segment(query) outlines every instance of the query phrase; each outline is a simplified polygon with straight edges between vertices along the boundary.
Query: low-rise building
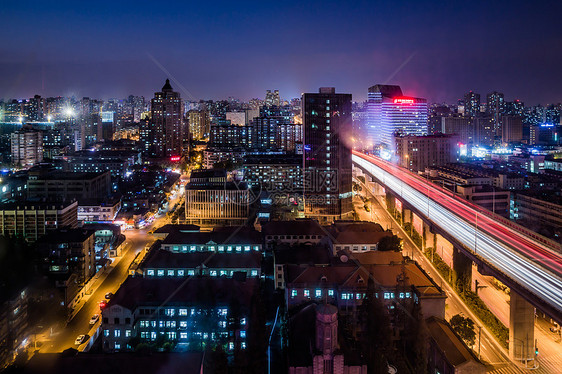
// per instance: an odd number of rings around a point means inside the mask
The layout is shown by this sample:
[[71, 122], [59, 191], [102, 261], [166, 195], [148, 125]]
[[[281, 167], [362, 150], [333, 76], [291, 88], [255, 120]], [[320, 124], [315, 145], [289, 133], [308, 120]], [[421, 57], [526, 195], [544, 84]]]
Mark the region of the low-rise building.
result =
[[39, 202], [28, 202], [11, 202], [0, 205], [0, 233], [7, 236], [16, 235], [22, 236], [29, 241], [35, 241], [42, 236], [51, 231], [64, 227], [76, 228], [78, 224], [77, 217], [77, 210], [78, 204], [76, 201], [59, 203]]
[[462, 374], [466, 373], [475, 374], [483, 374], [487, 372], [486, 366], [478, 359], [472, 351], [453, 330], [443, 318], [431, 317], [426, 320], [429, 336], [429, 349], [428, 360], [429, 372], [434, 373], [439, 373]]
[[335, 221], [332, 225], [326, 228], [330, 234], [328, 238], [327, 242], [334, 255], [343, 250], [345, 254], [349, 251], [355, 253], [377, 250], [379, 241], [384, 237], [388, 237], [392, 236], [392, 232], [384, 230], [380, 224], [371, 222], [360, 221]]
[[226, 172], [222, 170], [223, 176], [216, 177], [216, 170], [192, 172], [192, 178], [185, 188], [185, 215], [186, 223], [202, 226], [229, 225], [240, 225], [245, 223], [248, 218], [252, 201], [247, 185], [243, 182], [226, 181]]
[[457, 185], [457, 193], [467, 200], [483, 207], [488, 210], [506, 218], [510, 218], [510, 210], [511, 192], [506, 190], [488, 185]]
[[111, 176], [109, 172], [91, 173], [67, 172], [52, 170], [31, 170], [29, 174], [27, 185], [28, 198], [32, 199], [37, 198], [43, 198], [51, 200], [62, 200], [102, 199], [107, 198], [111, 192]]
[[253, 293], [257, 287], [259, 280], [255, 279], [239, 280], [227, 278], [195, 277], [187, 279], [152, 279], [141, 277], [129, 277], [110, 300], [107, 306], [102, 312], [102, 349], [106, 352], [112, 352], [135, 349], [128, 344], [133, 336], [145, 343], [163, 339], [175, 343], [179, 349], [190, 350], [202, 350], [205, 346], [204, 342], [211, 341], [225, 346], [228, 353], [232, 353], [236, 349], [245, 349], [247, 334], [252, 322], [249, 318]]
[[275, 248], [278, 245], [285, 244], [289, 245], [310, 243], [313, 244], [318, 244], [328, 235], [327, 231], [314, 219], [298, 219], [291, 221], [272, 221], [263, 225], [262, 232], [264, 238], [264, 242], [267, 249]]

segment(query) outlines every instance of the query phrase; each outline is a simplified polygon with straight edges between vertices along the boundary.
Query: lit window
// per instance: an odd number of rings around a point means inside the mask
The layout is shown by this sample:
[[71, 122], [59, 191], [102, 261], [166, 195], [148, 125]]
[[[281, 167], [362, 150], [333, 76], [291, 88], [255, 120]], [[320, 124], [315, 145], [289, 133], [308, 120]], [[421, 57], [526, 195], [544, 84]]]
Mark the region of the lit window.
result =
[[217, 276], [217, 271], [215, 270], [210, 270], [210, 276]]
[[157, 275], [160, 276], [164, 276], [164, 270], [157, 270]]
[[181, 332], [180, 335], [180, 339], [187, 339], [187, 333], [183, 332]]
[[316, 289], [315, 292], [315, 296], [318, 298], [322, 296], [322, 292], [321, 289]]
[[152, 269], [148, 269], [147, 272], [147, 276], [154, 276], [154, 270]]
[[188, 276], [194, 276], [195, 275], [195, 271], [193, 270], [188, 270]]
[[116, 337], [120, 337], [120, 331], [121, 330], [117, 329], [115, 330], [114, 331], [114, 336]]
[[258, 271], [254, 269], [255, 270], [251, 270], [251, 276], [255, 277], [256, 276], [258, 275]]
[[240, 324], [243, 326], [246, 325], [246, 318], [241, 318]]
[[334, 290], [330, 290], [332, 289], [328, 290], [328, 296], [329, 296], [333, 297], [334, 295]]
[[179, 309], [179, 315], [182, 316], [187, 316], [187, 309]]
[[131, 330], [125, 330], [125, 337], [131, 337]]
[[244, 246], [244, 251], [250, 251], [251, 247], [249, 246]]
[[241, 252], [242, 251], [242, 247], [240, 246], [236, 246], [236, 250], [237, 252]]
[[120, 349], [120, 343], [117, 343], [116, 341], [115, 345], [115, 349]]
[[310, 297], [310, 291], [307, 289], [305, 289], [304, 292], [304, 297]]
[[245, 330], [241, 330], [240, 333], [240, 338], [246, 338], [246, 332]]
[[234, 348], [234, 343], [232, 342], [231, 341], [228, 345], [229, 350], [233, 350]]
[[107, 330], [104, 330], [104, 336], [108, 337], [110, 333], [109, 330], [105, 329]]
[[224, 246], [218, 246], [218, 251], [220, 252], [224, 252]]
[[291, 297], [293, 297], [293, 298], [297, 296], [298, 293], [296, 289], [293, 289], [291, 292]]
[[174, 270], [168, 270], [167, 273], [168, 276], [174, 276], [175, 272]]
[[177, 270], [177, 276], [183, 277], [185, 275], [185, 271], [183, 270]]

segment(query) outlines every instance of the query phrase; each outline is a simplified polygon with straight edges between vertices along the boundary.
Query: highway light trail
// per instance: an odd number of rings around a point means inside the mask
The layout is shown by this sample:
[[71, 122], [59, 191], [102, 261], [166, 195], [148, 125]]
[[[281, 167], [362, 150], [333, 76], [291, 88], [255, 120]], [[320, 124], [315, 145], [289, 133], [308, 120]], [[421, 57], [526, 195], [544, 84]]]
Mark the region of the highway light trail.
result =
[[496, 269], [561, 313], [562, 309], [562, 256], [544, 244], [536, 241], [491, 217], [482, 213], [481, 209], [472, 205], [428, 182], [416, 175], [378, 158], [354, 152], [352, 161], [382, 182], [385, 186], [426, 216], [429, 210], [429, 220], [445, 230], [467, 248], [471, 250]]

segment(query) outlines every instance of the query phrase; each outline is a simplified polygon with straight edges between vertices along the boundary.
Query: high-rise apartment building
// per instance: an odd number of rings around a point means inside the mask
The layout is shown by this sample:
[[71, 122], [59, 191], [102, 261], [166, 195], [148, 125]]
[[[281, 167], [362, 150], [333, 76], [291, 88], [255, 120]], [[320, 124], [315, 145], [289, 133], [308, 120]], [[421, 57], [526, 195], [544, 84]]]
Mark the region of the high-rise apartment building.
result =
[[189, 131], [194, 141], [195, 140], [201, 140], [205, 139], [209, 137], [210, 127], [210, 121], [209, 112], [202, 110], [190, 110], [188, 113], [188, 117]]
[[396, 133], [403, 135], [427, 135], [428, 108], [426, 99], [404, 96], [399, 86], [377, 84], [369, 88], [368, 93], [367, 133], [368, 137], [366, 147], [371, 149], [375, 146], [381, 145], [389, 149], [394, 148], [394, 142], [393, 138]]
[[471, 91], [464, 95], [464, 115], [467, 116], [474, 116], [478, 113], [480, 113], [480, 94], [475, 93]]
[[494, 91], [494, 92], [488, 94], [486, 98], [486, 110], [488, 114], [492, 116], [494, 123], [494, 135], [500, 135], [501, 131], [501, 117], [505, 112], [505, 105], [504, 94], [499, 92]]
[[280, 99], [279, 90], [274, 90], [273, 93], [270, 89], [266, 91], [265, 104], [267, 106], [279, 106], [280, 104]]
[[154, 97], [151, 101], [151, 119], [148, 133], [149, 139], [145, 139], [146, 142], [151, 143], [149, 154], [158, 157], [163, 157], [180, 156], [183, 152], [184, 127], [183, 114], [183, 102], [178, 92], [174, 92], [168, 79], [160, 92], [156, 92]]
[[495, 141], [495, 121], [493, 117], [489, 115], [484, 115], [480, 116], [473, 117], [473, 123], [474, 133], [473, 144], [477, 146], [492, 146]]
[[344, 219], [352, 216], [352, 201], [351, 152], [349, 143], [352, 132], [351, 101], [351, 94], [336, 94], [334, 87], [323, 87], [316, 93], [307, 93], [303, 94], [304, 170], [304, 186], [305, 214], [324, 223], [330, 222], [336, 219]]
[[42, 131], [23, 126], [23, 128], [12, 133], [11, 138], [12, 163], [23, 168], [29, 168], [43, 160], [43, 135]]

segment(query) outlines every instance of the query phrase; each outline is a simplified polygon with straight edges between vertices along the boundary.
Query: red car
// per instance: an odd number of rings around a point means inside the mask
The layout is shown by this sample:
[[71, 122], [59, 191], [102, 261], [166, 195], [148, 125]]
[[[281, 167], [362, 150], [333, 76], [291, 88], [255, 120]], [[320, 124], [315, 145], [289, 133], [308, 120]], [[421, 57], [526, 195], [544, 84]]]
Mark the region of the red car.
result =
[[104, 309], [107, 305], [107, 301], [105, 300], [101, 300], [103, 301], [100, 301], [99, 305], [100, 309]]

